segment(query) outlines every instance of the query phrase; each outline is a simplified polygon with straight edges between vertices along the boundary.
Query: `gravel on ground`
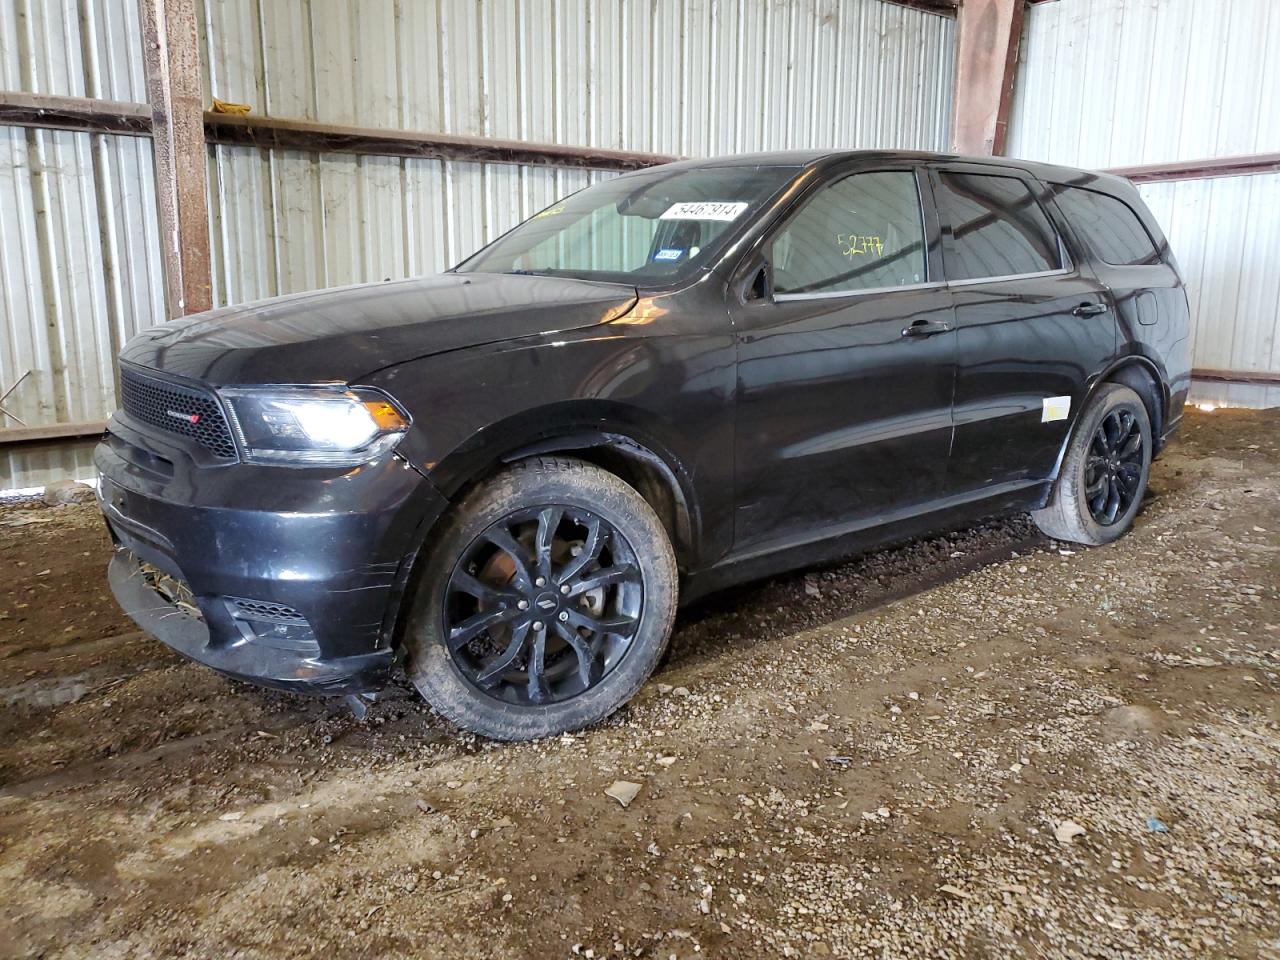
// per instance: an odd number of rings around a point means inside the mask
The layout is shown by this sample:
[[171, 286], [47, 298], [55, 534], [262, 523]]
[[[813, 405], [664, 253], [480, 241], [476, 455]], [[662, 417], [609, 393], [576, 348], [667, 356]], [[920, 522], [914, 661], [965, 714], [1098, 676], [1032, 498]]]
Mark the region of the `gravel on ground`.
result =
[[656, 958], [1090, 956], [1094, 957], [1280, 956], [1280, 411], [1190, 413], [1176, 442], [1153, 469], [1151, 494], [1130, 536], [1092, 551], [1042, 539], [1024, 517], [1000, 520], [726, 592], [681, 613], [669, 659], [631, 704], [595, 730], [524, 745], [491, 744], [453, 729], [403, 688], [376, 702], [361, 722], [341, 703], [259, 691], [188, 663], [137, 631], [115, 606], [104, 584], [108, 542], [92, 504], [0, 506], [0, 957], [299, 957]]

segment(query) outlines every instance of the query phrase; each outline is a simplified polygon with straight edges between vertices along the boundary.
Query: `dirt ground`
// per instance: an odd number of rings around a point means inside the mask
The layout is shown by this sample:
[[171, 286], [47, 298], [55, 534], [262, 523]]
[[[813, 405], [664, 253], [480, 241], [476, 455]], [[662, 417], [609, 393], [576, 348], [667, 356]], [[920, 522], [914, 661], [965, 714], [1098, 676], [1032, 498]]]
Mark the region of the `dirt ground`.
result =
[[[670, 661], [631, 704], [600, 728], [541, 743], [501, 746], [458, 733], [405, 691], [378, 702], [362, 723], [340, 704], [253, 690], [183, 661], [130, 627], [105, 589], [107, 542], [92, 506], [8, 506], [0, 516], [0, 955], [63, 957], [677, 957], [1280, 956], [1280, 412], [1190, 414], [1178, 441], [1153, 470], [1152, 493], [1131, 535], [1107, 549], [1068, 549], [1037, 536], [1025, 519], [998, 522], [720, 595], [681, 615]], [[626, 808], [604, 793], [617, 779], [641, 785]]]

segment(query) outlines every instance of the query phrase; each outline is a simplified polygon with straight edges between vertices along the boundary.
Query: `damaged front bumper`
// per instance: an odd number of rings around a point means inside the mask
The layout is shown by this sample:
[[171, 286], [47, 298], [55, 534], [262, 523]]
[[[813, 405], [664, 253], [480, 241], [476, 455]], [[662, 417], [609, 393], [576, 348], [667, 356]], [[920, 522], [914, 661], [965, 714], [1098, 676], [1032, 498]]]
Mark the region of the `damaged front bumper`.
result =
[[327, 694], [346, 694], [378, 689], [385, 685], [392, 659], [390, 648], [379, 649], [366, 654], [324, 659], [316, 646], [314, 652], [274, 647], [244, 636], [227, 636], [228, 642], [219, 643], [204, 618], [182, 601], [175, 601], [159, 592], [143, 573], [145, 567], [129, 549], [119, 546], [108, 567], [109, 585], [118, 603], [140, 628], [184, 656], [235, 679], [282, 690]]
[[290, 469], [240, 464], [212, 467], [195, 464], [179, 449], [113, 418], [106, 440], [94, 451], [100, 478], [99, 502], [117, 552], [109, 567], [109, 584], [120, 605], [141, 628], [185, 656], [235, 678], [278, 689], [323, 694], [372, 692], [386, 685], [393, 658], [393, 636], [414, 553], [447, 502], [422, 475], [394, 454], [350, 470]]

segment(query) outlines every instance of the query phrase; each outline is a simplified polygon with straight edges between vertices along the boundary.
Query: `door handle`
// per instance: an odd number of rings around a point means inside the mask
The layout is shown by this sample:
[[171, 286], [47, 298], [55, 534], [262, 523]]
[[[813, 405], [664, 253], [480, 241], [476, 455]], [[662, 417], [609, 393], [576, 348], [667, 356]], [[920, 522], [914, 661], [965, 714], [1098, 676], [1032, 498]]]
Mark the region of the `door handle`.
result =
[[920, 338], [927, 337], [946, 332], [950, 330], [950, 326], [947, 322], [919, 319], [902, 330], [902, 336]]
[[1084, 302], [1075, 307], [1072, 311], [1072, 314], [1077, 317], [1092, 317], [1107, 312], [1108, 308], [1106, 304]]

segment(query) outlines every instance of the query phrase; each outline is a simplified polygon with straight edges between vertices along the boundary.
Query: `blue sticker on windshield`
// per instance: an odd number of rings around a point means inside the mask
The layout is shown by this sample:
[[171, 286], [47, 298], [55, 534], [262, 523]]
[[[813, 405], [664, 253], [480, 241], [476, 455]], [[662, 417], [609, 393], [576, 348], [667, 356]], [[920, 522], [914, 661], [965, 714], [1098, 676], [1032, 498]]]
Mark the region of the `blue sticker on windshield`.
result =
[[675, 261], [680, 259], [684, 254], [684, 249], [680, 248], [662, 248], [655, 252], [652, 258], [655, 261]]

